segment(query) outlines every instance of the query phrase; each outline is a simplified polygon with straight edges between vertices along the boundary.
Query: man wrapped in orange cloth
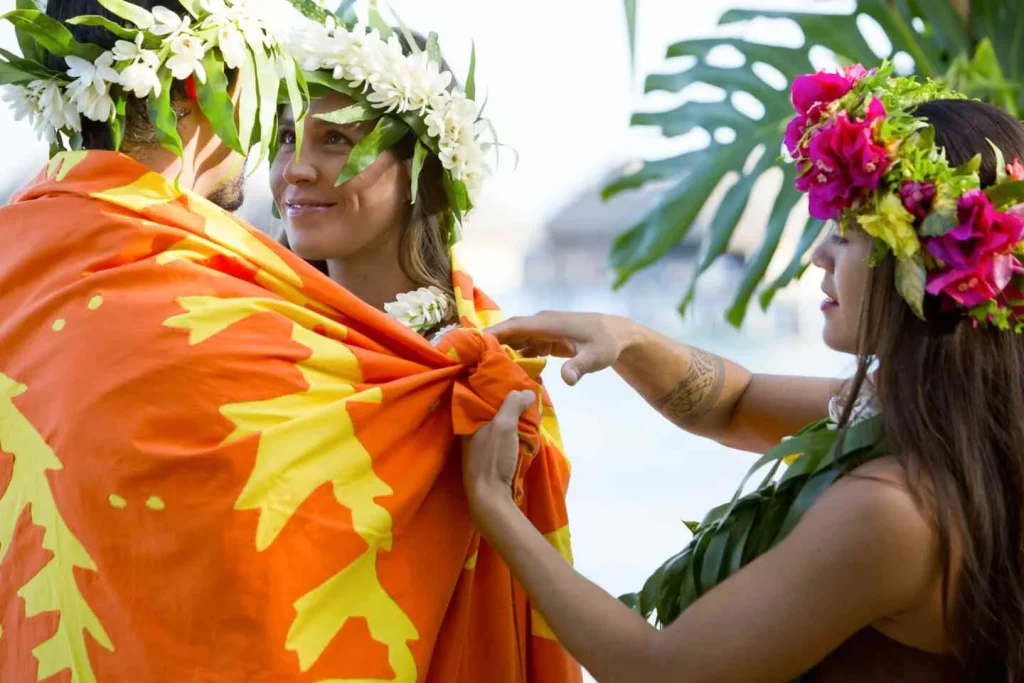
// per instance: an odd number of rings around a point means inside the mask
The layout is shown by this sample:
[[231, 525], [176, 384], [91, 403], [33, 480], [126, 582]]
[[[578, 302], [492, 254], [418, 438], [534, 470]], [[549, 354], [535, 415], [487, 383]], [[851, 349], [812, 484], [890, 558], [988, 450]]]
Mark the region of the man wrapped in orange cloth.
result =
[[[93, 2], [50, 2], [52, 18], [25, 9], [7, 17], [42, 61], [8, 56], [4, 76], [34, 123], [60, 147], [46, 167], [0, 214], [0, 477], [0, 682], [314, 682], [318, 681], [478, 683], [580, 681], [580, 673], [499, 559], [471, 527], [461, 483], [460, 442], [490, 420], [510, 390], [533, 389], [539, 398], [519, 424], [524, 454], [515, 476], [516, 500], [562, 555], [571, 560], [565, 502], [568, 472], [550, 402], [538, 382], [539, 362], [517, 358], [482, 331], [499, 312], [452, 263], [452, 330], [429, 339], [412, 323], [370, 305], [204, 197], [232, 209], [240, 200], [239, 161], [257, 137], [273, 148], [279, 94], [303, 94], [301, 74], [251, 3], [189, 0], [171, 9], [102, 0], [104, 19], [85, 19], [72, 36], [61, 23]], [[249, 78], [256, 79], [257, 107], [246, 101]], [[448, 176], [445, 181], [465, 198], [464, 180]], [[247, 33], [238, 55], [231, 27]], [[302, 97], [291, 100], [292, 112], [308, 109]]]

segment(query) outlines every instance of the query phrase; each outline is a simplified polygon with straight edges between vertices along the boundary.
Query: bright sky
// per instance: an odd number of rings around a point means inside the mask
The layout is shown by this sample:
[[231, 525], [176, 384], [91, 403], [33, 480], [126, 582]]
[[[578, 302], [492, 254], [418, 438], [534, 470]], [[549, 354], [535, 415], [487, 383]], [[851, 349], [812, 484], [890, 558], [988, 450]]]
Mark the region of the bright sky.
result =
[[[629, 116], [636, 108], [667, 106], [679, 101], [641, 97], [643, 74], [672, 68], [664, 60], [665, 47], [676, 40], [710, 34], [721, 11], [738, 4], [764, 7], [769, 2], [730, 2], [726, 0], [639, 0], [637, 72], [641, 76], [631, 82], [622, 0], [559, 0], [501, 3], [489, 0], [390, 0], [390, 4], [408, 25], [423, 32], [436, 31], [446, 56], [460, 80], [466, 76], [472, 40], [476, 40], [478, 94], [489, 93], [488, 111], [503, 142], [520, 152], [520, 166], [513, 171], [512, 154], [502, 156], [502, 167], [489, 183], [466, 234], [480, 269], [490, 273], [498, 289], [515, 283], [519, 260], [510, 257], [538, 238], [544, 222], [581, 192], [589, 189], [609, 171], [647, 153], [661, 154], [700, 142], [700, 137], [665, 143], [651, 130], [629, 129]], [[32, 174], [45, 159], [45, 147], [34, 141], [27, 123], [13, 124], [6, 109], [0, 112], [0, 147], [11, 161], [0, 170], [0, 183], [14, 183]], [[267, 177], [260, 172], [250, 180], [249, 195], [253, 201], [269, 202], [262, 194]], [[10, 27], [0, 26], [0, 45], [17, 52]], [[772, 7], [801, 8], [816, 0], [771, 1]], [[0, 0], [0, 10], [13, 9], [14, 0]]]

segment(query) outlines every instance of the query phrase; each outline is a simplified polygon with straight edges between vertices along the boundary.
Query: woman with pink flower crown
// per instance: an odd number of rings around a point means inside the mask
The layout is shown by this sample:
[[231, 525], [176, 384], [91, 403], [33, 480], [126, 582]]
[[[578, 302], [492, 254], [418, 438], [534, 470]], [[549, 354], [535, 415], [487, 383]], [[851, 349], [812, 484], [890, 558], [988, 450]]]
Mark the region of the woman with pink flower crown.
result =
[[562, 378], [573, 386], [586, 374], [611, 367], [655, 408], [681, 428], [732, 447], [763, 454], [733, 498], [707, 514], [686, 547], [657, 570], [639, 592], [615, 600], [566, 565], [514, 507], [508, 485], [518, 460], [516, 419], [534, 400], [528, 393], [512, 392], [494, 421], [473, 435], [464, 453], [464, 482], [475, 523], [517, 576], [560, 641], [599, 681], [776, 682], [797, 681], [1024, 682], [1024, 317], [1024, 125], [994, 107], [968, 100], [935, 83], [895, 77], [889, 64], [871, 72], [859, 66], [797, 78], [791, 87], [796, 114], [784, 138], [814, 217], [833, 222], [828, 236], [815, 250], [812, 262], [823, 271], [824, 343], [858, 358], [857, 374], [847, 381], [754, 374], [709, 352], [675, 343], [629, 320], [605, 315], [549, 312], [500, 324], [489, 331], [527, 355], [566, 357]]

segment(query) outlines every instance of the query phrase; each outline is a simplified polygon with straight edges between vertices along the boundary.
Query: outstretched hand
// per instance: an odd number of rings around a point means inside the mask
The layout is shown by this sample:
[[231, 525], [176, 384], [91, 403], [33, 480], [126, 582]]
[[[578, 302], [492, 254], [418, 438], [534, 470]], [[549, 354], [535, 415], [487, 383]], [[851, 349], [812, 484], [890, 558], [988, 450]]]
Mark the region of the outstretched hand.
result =
[[527, 357], [540, 357], [551, 356], [570, 359], [562, 367], [562, 379], [572, 387], [584, 376], [612, 366], [629, 345], [633, 335], [634, 323], [625, 318], [593, 313], [549, 312], [526, 317], [514, 317], [486, 330], [501, 342], [515, 349]]

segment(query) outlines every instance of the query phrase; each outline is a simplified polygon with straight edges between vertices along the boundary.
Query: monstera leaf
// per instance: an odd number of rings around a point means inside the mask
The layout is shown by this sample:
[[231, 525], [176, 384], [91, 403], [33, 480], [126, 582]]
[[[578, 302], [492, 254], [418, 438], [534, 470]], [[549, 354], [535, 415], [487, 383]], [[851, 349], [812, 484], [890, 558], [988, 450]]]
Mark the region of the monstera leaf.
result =
[[[969, 28], [947, 0], [859, 0], [849, 14], [747, 10], [730, 10], [720, 18], [720, 27], [758, 20], [789, 20], [799, 27], [804, 37], [800, 47], [771, 45], [734, 37], [685, 40], [669, 47], [667, 57], [694, 57], [694, 64], [681, 72], [650, 75], [644, 91], [678, 93], [696, 82], [721, 88], [725, 97], [719, 102], [688, 102], [673, 110], [633, 115], [632, 125], [659, 127], [665, 137], [677, 137], [701, 128], [713, 137], [708, 147], [670, 158], [646, 162], [639, 171], [622, 177], [604, 190], [603, 197], [661, 182], [667, 186], [657, 205], [641, 221], [619, 236], [612, 247], [611, 264], [616, 274], [616, 287], [622, 286], [633, 274], [657, 261], [687, 236], [714, 190], [725, 180], [737, 177], [710, 221], [695, 276], [683, 294], [680, 310], [684, 314], [700, 277], [727, 249], [759, 178], [770, 172], [783, 174], [782, 186], [767, 219], [762, 242], [748, 263], [726, 318], [735, 326], [741, 325], [751, 299], [760, 286], [760, 306], [766, 309], [777, 291], [800, 276], [808, 265], [809, 252], [824, 225], [809, 218], [788, 265], [774, 281], [761, 286], [792, 214], [800, 209], [801, 197], [793, 188], [795, 167], [778, 159], [784, 130], [792, 114], [788, 87], [797, 76], [814, 70], [809, 54], [814, 45], [831, 49], [842, 62], [859, 62], [871, 67], [900, 52], [920, 77], [955, 80], [967, 94], [987, 99], [1008, 108], [1024, 102], [1020, 85], [1024, 55], [1017, 43], [1024, 21], [1016, 0], [976, 0]], [[875, 54], [861, 30], [862, 16], [873, 18], [892, 42], [889, 54]], [[719, 66], [709, 56], [722, 45], [734, 48], [744, 59], [737, 67]], [[737, 106], [740, 92], [759, 101], [764, 114], [755, 118]], [[626, 10], [632, 46], [637, 0], [626, 0]], [[730, 129], [735, 136], [713, 135], [722, 128]]]

